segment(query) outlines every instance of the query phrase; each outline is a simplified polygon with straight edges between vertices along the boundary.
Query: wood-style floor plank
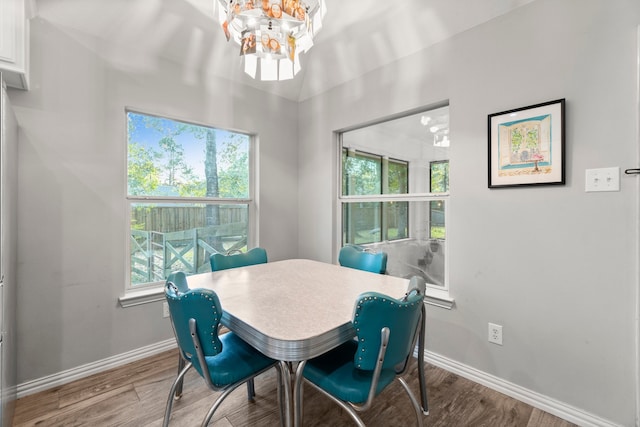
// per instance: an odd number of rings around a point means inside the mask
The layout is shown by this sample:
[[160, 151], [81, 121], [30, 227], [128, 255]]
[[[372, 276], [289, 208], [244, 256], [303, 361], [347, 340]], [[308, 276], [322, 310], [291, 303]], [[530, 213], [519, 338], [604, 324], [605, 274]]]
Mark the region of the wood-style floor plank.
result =
[[[177, 373], [177, 350], [171, 350], [153, 357], [19, 399], [16, 403], [14, 427], [36, 426], [161, 427], [169, 389]], [[532, 427], [574, 427], [571, 423], [439, 368], [427, 364], [427, 383], [430, 415], [423, 416], [426, 427], [469, 426]], [[276, 389], [277, 375], [272, 369], [256, 379], [256, 397], [254, 402], [247, 402], [245, 386], [239, 387], [223, 402], [210, 423], [210, 427], [280, 426]], [[218, 394], [210, 391], [195, 371], [191, 369], [185, 377], [183, 397], [174, 401], [170, 426], [175, 427], [190, 427], [199, 425]], [[415, 426], [415, 416], [408, 398], [400, 384], [394, 383], [377, 397], [372, 408], [360, 415], [367, 426]], [[327, 398], [307, 385], [304, 389], [304, 427], [335, 426], [353, 426], [353, 421], [344, 411]], [[414, 393], [419, 396], [416, 362], [405, 377]]]
[[158, 376], [157, 370], [171, 372], [177, 372], [178, 356], [165, 353], [160, 358], [144, 359], [134, 364], [132, 364], [112, 370], [107, 374], [103, 373], [79, 380], [60, 388], [59, 395], [60, 406], [63, 407], [104, 393], [110, 389], [144, 380], [150, 376]]
[[530, 419], [527, 427], [571, 427], [575, 425], [569, 422], [568, 422], [536, 408], [534, 408]]

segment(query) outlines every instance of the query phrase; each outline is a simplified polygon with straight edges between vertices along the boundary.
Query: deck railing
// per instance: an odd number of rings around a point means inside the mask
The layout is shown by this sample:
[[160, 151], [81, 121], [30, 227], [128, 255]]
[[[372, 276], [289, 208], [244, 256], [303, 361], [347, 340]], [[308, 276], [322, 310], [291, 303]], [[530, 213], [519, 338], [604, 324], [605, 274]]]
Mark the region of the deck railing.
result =
[[170, 232], [162, 232], [138, 230], [131, 230], [131, 279], [133, 284], [163, 281], [172, 271], [181, 270], [188, 274], [195, 274], [210, 270], [209, 257], [215, 253], [224, 253], [245, 248], [247, 244], [247, 223], [241, 222]]

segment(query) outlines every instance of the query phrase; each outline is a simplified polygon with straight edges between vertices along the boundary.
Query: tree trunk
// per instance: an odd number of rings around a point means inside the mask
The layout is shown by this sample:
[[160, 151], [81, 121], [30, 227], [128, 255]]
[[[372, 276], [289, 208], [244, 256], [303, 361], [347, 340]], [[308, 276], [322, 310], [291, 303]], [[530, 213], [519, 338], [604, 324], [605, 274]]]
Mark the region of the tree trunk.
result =
[[[214, 130], [211, 129], [207, 131], [206, 140], [205, 163], [206, 187], [206, 197], [219, 197], [219, 188], [217, 168], [217, 150]], [[219, 210], [219, 205], [207, 205], [206, 210], [206, 226], [220, 225]]]
[[[206, 197], [219, 197], [219, 188], [217, 166], [217, 156], [216, 137], [213, 129], [208, 129], [206, 136], [205, 161]], [[207, 227], [220, 225], [219, 210], [219, 206], [215, 205], [207, 204], [205, 209], [205, 224]], [[224, 253], [225, 251], [223, 245], [218, 236], [207, 239], [209, 245], [219, 252]]]

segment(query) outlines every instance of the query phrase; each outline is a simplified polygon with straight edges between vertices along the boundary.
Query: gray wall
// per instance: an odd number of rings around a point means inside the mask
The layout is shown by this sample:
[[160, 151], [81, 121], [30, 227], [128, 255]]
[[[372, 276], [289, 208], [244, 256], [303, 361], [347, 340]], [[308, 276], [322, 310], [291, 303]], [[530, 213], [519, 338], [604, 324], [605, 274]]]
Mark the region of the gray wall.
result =
[[[435, 307], [428, 307], [427, 351], [624, 426], [635, 426], [635, 314], [637, 278], [638, 178], [622, 176], [620, 193], [584, 193], [585, 169], [601, 167], [638, 167], [636, 79], [637, 75], [637, 28], [640, 23], [640, 3], [635, 0], [537, 0], [517, 10], [330, 91], [301, 103], [299, 165], [299, 256], [328, 261], [335, 259], [335, 192], [336, 144], [332, 131], [448, 99], [450, 103], [451, 196], [448, 229], [450, 288], [457, 305], [450, 311]], [[488, 190], [487, 185], [487, 114], [566, 97], [567, 181], [565, 186]], [[487, 322], [502, 324], [504, 328], [504, 346], [487, 343]]]
[[[0, 145], [0, 174], [1, 210], [0, 215], [2, 222], [1, 228], [2, 238], [0, 245], [2, 284], [0, 291], [0, 322], [2, 326], [2, 336], [0, 372], [0, 425], [10, 427], [15, 408], [17, 377], [16, 371], [17, 365], [17, 332], [16, 328], [17, 296], [17, 223], [18, 176], [17, 163], [19, 132], [19, 127], [3, 86], [0, 90]], [[0, 85], [4, 77], [0, 75]]]
[[189, 75], [186, 64], [168, 62], [152, 51], [141, 51], [139, 46], [113, 46], [37, 17], [32, 22], [32, 86], [29, 92], [11, 90], [10, 97], [22, 129], [19, 152], [19, 279], [18, 312], [19, 356], [18, 383], [39, 378], [172, 338], [169, 320], [162, 318], [161, 302], [124, 309], [119, 307], [118, 300], [125, 288], [125, 244], [127, 238], [125, 164], [126, 146], [125, 107], [225, 128], [259, 133], [260, 234], [258, 243], [266, 248], [272, 260], [295, 257], [297, 253], [297, 131], [295, 126], [282, 126], [268, 113], [274, 110], [285, 123], [296, 123], [298, 104], [212, 76]]

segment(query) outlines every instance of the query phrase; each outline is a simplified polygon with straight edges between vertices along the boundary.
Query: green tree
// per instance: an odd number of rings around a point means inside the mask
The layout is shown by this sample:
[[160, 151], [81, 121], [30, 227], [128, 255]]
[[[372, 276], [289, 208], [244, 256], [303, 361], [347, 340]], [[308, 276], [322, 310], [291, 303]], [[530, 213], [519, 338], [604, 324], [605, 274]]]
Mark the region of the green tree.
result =
[[144, 116], [144, 125], [149, 128], [153, 129], [162, 136], [158, 142], [158, 146], [162, 149], [164, 162], [162, 166], [165, 172], [165, 178], [163, 184], [169, 187], [177, 190], [180, 195], [184, 197], [193, 196], [203, 196], [203, 185], [198, 180], [192, 169], [185, 160], [184, 155], [184, 147], [177, 141], [179, 136], [187, 133], [191, 133], [198, 139], [202, 139], [202, 127], [165, 119], [149, 116]]
[[248, 151], [242, 147], [246, 142], [246, 136], [234, 134], [229, 137], [221, 150], [218, 154], [220, 169], [218, 172], [219, 193], [221, 197], [236, 198], [247, 198], [249, 195], [249, 184]]
[[404, 194], [408, 193], [408, 177], [407, 179], [408, 168], [407, 163], [393, 162], [389, 160], [388, 167], [388, 194]]
[[523, 141], [524, 137], [522, 134], [521, 130], [518, 128], [514, 128], [511, 132], [511, 148], [513, 152], [518, 152]]
[[143, 146], [134, 142], [128, 144], [128, 194], [133, 195], [146, 195], [151, 194], [156, 191], [161, 182], [160, 176], [162, 171], [156, 167], [156, 161], [160, 155], [152, 150], [147, 149]]
[[534, 149], [538, 148], [538, 142], [539, 140], [538, 131], [537, 127], [533, 127], [526, 130], [526, 147], [530, 149]]
[[[206, 192], [206, 197], [219, 197], [219, 185], [217, 161], [217, 152], [216, 135], [213, 129], [209, 129], [206, 133], [205, 164]], [[207, 226], [220, 224], [219, 211], [219, 205], [207, 205], [206, 210], [206, 222]]]
[[343, 191], [345, 195], [366, 195], [381, 194], [381, 167], [380, 162], [375, 159], [359, 154], [349, 155], [348, 150], [343, 149]]
[[430, 168], [431, 175], [430, 182], [430, 192], [436, 193], [445, 192], [449, 191], [449, 161], [436, 161], [431, 163]]

